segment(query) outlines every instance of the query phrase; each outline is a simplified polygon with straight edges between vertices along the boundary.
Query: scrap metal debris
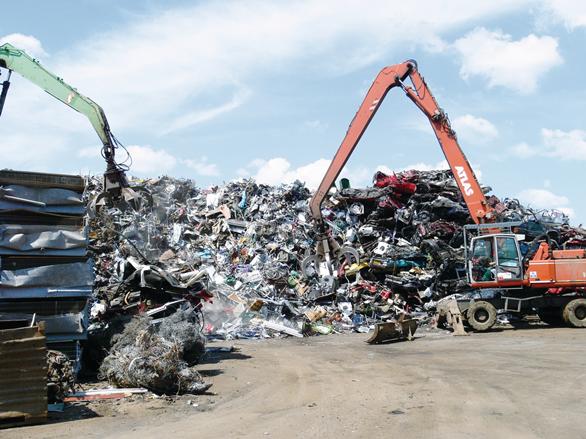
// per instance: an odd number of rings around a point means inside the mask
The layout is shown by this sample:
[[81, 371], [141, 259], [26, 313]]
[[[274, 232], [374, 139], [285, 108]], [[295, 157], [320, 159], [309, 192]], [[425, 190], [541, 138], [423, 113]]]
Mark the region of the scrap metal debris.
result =
[[[204, 331], [208, 337], [230, 338], [252, 338], [325, 334], [348, 331], [369, 332], [375, 324], [411, 317], [423, 322], [430, 321], [438, 300], [447, 295], [468, 291], [463, 256], [463, 226], [472, 222], [451, 171], [417, 171], [413, 170], [391, 175], [376, 173], [373, 187], [363, 189], [347, 188], [332, 193], [323, 205], [323, 216], [335, 240], [360, 256], [359, 264], [350, 260], [334, 275], [324, 275], [316, 264], [303, 266], [303, 261], [315, 245], [316, 231], [307, 209], [311, 193], [301, 182], [272, 187], [243, 180], [205, 189], [197, 187], [193, 182], [166, 177], [142, 181], [143, 200], [140, 209], [133, 211], [107, 209], [96, 212], [92, 222], [91, 244], [96, 256], [96, 295], [92, 310], [93, 325], [107, 325], [112, 316], [165, 309], [176, 301], [194, 301], [205, 316]], [[568, 226], [568, 217], [556, 210], [533, 211], [516, 201], [492, 196], [487, 199], [503, 220], [524, 221], [522, 229], [529, 243], [546, 235], [561, 245], [571, 246], [586, 242], [586, 230]]]
[[189, 329], [185, 322], [190, 322], [189, 311], [179, 310], [177, 313], [157, 323], [147, 316], [135, 317], [115, 339], [110, 353], [104, 360], [100, 368], [101, 377], [119, 387], [143, 387], [159, 394], [177, 394], [188, 393], [192, 394], [204, 392], [212, 385], [204, 382], [202, 377], [192, 366], [204, 352], [202, 336], [195, 330], [193, 323]]
[[47, 379], [48, 401], [50, 403], [63, 402], [66, 395], [74, 391], [75, 387], [75, 375], [72, 363], [68, 357], [61, 352], [53, 350], [47, 350]]
[[[56, 332], [69, 334], [73, 322], [83, 339], [86, 363], [92, 361], [102, 377], [117, 387], [141, 387], [160, 394], [201, 393], [209, 388], [194, 367], [206, 352], [205, 339], [300, 337], [346, 332], [372, 333], [369, 342], [411, 338], [418, 326], [440, 320], [459, 322], [459, 333], [464, 333], [458, 307], [447, 307], [444, 297], [465, 297], [469, 292], [464, 261], [464, 226], [472, 222], [451, 171], [408, 171], [391, 175], [376, 173], [373, 187], [332, 189], [322, 206], [323, 218], [343, 258], [335, 272], [324, 270], [320, 259], [310, 257], [319, 236], [309, 212], [310, 191], [300, 182], [276, 186], [260, 185], [249, 179], [203, 189], [190, 181], [165, 177], [134, 182], [138, 198], [131, 209], [108, 208], [95, 202], [101, 191], [99, 179], [86, 181], [83, 203], [95, 207], [89, 211], [89, 227], [83, 227], [81, 192], [76, 192], [74, 232], [63, 225], [26, 226], [31, 239], [18, 240], [18, 252], [53, 252], [61, 258], [72, 253], [69, 264], [54, 264], [55, 273], [76, 271], [84, 279], [70, 285], [84, 285], [70, 292], [76, 298], [83, 291], [80, 306], [64, 306], [77, 301], [59, 302], [58, 308], [37, 313], [5, 314], [4, 322], [48, 320]], [[513, 233], [526, 236], [520, 244], [523, 254], [531, 254], [544, 238], [555, 247], [578, 248], [586, 246], [586, 229], [570, 226], [567, 215], [554, 210], [535, 211], [521, 205], [517, 200], [487, 198], [500, 220], [520, 223]], [[36, 259], [29, 265], [2, 268], [3, 303], [13, 306], [7, 295], [36, 282], [52, 291], [60, 281], [40, 271]], [[52, 401], [60, 401], [73, 390], [74, 374], [67, 357], [49, 353], [49, 385]], [[12, 249], [24, 228], [7, 220], [4, 248]], [[77, 341], [63, 346], [70, 360], [79, 358]], [[22, 191], [20, 198], [32, 198]], [[84, 239], [89, 229], [89, 245]]]

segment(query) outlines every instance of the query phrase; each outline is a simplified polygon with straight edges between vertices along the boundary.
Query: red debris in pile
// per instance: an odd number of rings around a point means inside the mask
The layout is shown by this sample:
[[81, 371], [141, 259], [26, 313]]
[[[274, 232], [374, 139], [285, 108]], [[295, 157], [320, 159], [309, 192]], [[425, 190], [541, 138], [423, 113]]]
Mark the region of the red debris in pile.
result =
[[374, 179], [374, 186], [381, 188], [387, 187], [391, 187], [395, 192], [402, 194], [415, 194], [417, 187], [417, 185], [411, 182], [407, 181], [407, 179], [403, 177], [399, 177], [395, 174], [387, 175], [380, 171], [375, 174]]

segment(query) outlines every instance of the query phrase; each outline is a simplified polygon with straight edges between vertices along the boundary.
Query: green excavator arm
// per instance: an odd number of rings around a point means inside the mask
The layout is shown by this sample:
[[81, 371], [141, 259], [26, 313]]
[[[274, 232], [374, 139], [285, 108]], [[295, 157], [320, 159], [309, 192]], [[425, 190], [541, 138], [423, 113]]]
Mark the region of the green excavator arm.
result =
[[[104, 193], [110, 198], [120, 197], [122, 190], [129, 186], [123, 169], [115, 160], [115, 151], [118, 146], [118, 142], [112, 134], [103, 109], [91, 99], [83, 95], [63, 80], [46, 69], [35, 59], [31, 57], [24, 51], [6, 43], [0, 47], [0, 68], [9, 69], [9, 76], [12, 71], [16, 72], [60, 101], [87, 117], [103, 143], [102, 154], [107, 164], [107, 168], [104, 177]], [[8, 75], [8, 80], [4, 81], [0, 98], [0, 115], [1, 115], [10, 82]]]

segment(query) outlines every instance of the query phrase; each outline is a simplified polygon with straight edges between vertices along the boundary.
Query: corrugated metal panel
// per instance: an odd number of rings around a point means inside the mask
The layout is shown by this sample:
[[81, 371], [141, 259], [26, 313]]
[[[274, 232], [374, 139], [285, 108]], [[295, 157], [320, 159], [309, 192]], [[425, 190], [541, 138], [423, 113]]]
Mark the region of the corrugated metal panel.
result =
[[0, 170], [0, 183], [7, 184], [17, 184], [34, 187], [53, 187], [73, 190], [79, 192], [83, 192], [85, 187], [84, 179], [80, 176], [56, 174], [50, 174], [34, 172], [9, 170]]
[[92, 286], [77, 286], [51, 287], [42, 286], [42, 287], [0, 288], [0, 299], [6, 299], [10, 300], [17, 299], [32, 299], [36, 298], [40, 299], [59, 298], [70, 298], [89, 297], [92, 292]]
[[12, 210], [8, 211], [0, 211], [0, 223], [5, 224], [42, 224], [53, 225], [84, 226], [84, 217], [81, 215], [75, 216], [62, 214], [33, 212], [22, 210]]
[[15, 300], [8, 300], [0, 301], [0, 315], [3, 313], [26, 314], [29, 319], [34, 313], [38, 316], [48, 316], [60, 314], [77, 313], [84, 312], [86, 305], [86, 299], [72, 298], [65, 298], [59, 297], [59, 298]]
[[82, 215], [84, 212], [84, 208], [79, 206], [48, 206], [44, 207], [27, 205], [23, 203], [7, 202], [9, 201], [0, 200], [0, 211], [6, 211], [21, 210], [25, 209], [28, 211], [41, 214], [42, 213], [56, 214], [73, 215]]
[[47, 415], [47, 371], [45, 337], [38, 331], [38, 327], [28, 327], [15, 329], [0, 330], [0, 428], [44, 422]]
[[[93, 286], [93, 270], [87, 252], [87, 233], [83, 193], [86, 183], [80, 176], [1, 170], [0, 175], [0, 184], [9, 189], [11, 198], [0, 200], [0, 225], [9, 232], [0, 248], [0, 269], [2, 273], [0, 284], [0, 323], [13, 327], [27, 315], [36, 315], [36, 322], [46, 322], [45, 334], [48, 341], [59, 342], [75, 362], [79, 359], [78, 340], [87, 338], [87, 297], [91, 295]], [[14, 244], [10, 234], [20, 237], [19, 246]], [[71, 306], [73, 300], [76, 307]]]

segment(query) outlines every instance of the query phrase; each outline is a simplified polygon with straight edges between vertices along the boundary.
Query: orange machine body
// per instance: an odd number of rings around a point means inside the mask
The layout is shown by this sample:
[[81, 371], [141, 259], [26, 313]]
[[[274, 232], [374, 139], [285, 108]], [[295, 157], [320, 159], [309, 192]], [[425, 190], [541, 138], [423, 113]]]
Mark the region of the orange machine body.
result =
[[525, 285], [534, 288], [578, 287], [582, 287], [586, 286], [586, 249], [559, 250], [549, 251], [547, 243], [543, 242], [535, 256], [529, 261], [524, 281]]
[[511, 280], [497, 276], [494, 280], [486, 281], [477, 281], [471, 280], [470, 285], [475, 288], [507, 288], [512, 289], [521, 288], [542, 289], [553, 290], [551, 289], [578, 288], [586, 287], [586, 249], [556, 250], [551, 251], [547, 242], [541, 242], [534, 256], [523, 266], [523, 276], [518, 279]]

